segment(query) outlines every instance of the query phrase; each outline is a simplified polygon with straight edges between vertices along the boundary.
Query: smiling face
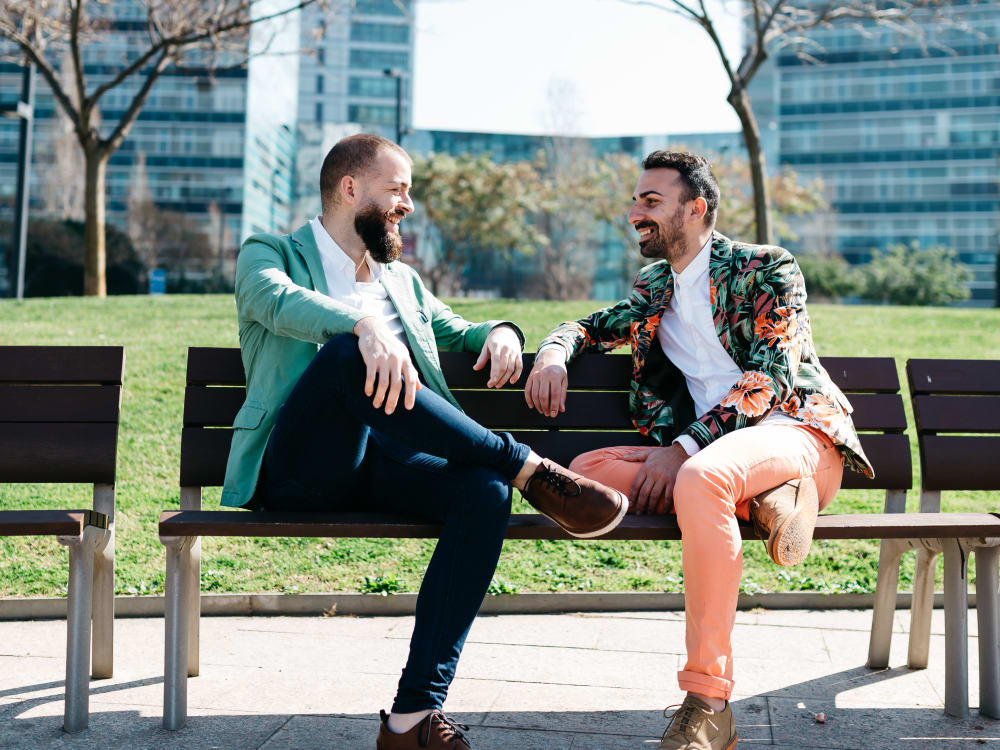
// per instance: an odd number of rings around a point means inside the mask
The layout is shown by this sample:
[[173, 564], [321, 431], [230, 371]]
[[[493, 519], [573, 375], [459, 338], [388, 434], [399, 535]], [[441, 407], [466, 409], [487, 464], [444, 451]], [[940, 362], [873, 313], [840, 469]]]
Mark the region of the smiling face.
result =
[[676, 169], [658, 168], [645, 170], [641, 174], [633, 196], [633, 204], [628, 215], [628, 221], [637, 229], [641, 254], [648, 258], [665, 258], [672, 263], [686, 254], [687, 244], [684, 229], [685, 204], [681, 199], [685, 188]]
[[371, 168], [357, 180], [358, 198], [354, 221], [355, 230], [374, 259], [382, 264], [397, 260], [402, 251], [402, 241], [398, 226], [401, 220], [415, 209], [409, 195], [412, 179], [410, 161], [397, 151], [383, 148], [379, 152]]

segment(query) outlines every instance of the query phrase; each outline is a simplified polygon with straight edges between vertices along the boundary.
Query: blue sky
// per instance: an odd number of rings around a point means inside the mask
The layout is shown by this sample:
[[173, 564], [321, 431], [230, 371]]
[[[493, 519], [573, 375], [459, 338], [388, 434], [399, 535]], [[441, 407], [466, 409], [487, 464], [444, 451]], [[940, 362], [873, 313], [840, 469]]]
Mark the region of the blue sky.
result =
[[[654, 8], [627, 4], [618, 0], [419, 0], [416, 4], [416, 44], [413, 123], [416, 128], [538, 133], [567, 130], [580, 135], [618, 135], [655, 133], [738, 131], [738, 121], [725, 100], [729, 87], [721, 63], [706, 34], [697, 25]], [[719, 6], [713, 11], [731, 55], [737, 58], [740, 42], [738, 20]]]

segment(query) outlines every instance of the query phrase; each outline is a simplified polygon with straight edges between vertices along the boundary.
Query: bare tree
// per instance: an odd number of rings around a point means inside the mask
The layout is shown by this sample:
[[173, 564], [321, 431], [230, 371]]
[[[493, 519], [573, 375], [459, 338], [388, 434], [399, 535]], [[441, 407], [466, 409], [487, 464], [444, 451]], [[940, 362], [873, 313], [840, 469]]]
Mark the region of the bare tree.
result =
[[[4, 11], [0, 15], [0, 39], [13, 43], [13, 53], [8, 46], [0, 60], [35, 64], [52, 91], [55, 101], [70, 120], [84, 160], [85, 268], [84, 295], [106, 295], [105, 202], [105, 177], [108, 160], [130, 131], [157, 80], [169, 69], [209, 72], [246, 65], [250, 57], [268, 52], [278, 30], [279, 20], [319, 0], [144, 0], [131, 3], [96, 0], [4, 0]], [[88, 80], [84, 63], [84, 49], [109, 47], [108, 40], [125, 32], [116, 29], [114, 13], [125, 6], [141, 15], [140, 32], [129, 34], [126, 51], [116, 65], [112, 54], [103, 62], [114, 70], [98, 83]], [[132, 95], [119, 120], [100, 129], [96, 116], [101, 97], [122, 86]], [[54, 56], [68, 54], [71, 73], [69, 82], [63, 82]], [[251, 29], [258, 26], [260, 36], [251, 42]]]
[[[78, 221], [84, 221], [84, 202], [83, 189], [84, 161], [71, 120], [62, 109], [57, 109], [52, 125], [51, 161], [43, 171], [41, 182], [41, 193], [44, 214], [50, 217]], [[65, 54], [60, 71], [61, 82], [71, 93], [71, 97], [76, 98], [72, 88], [71, 64]], [[100, 113], [95, 110], [94, 121], [99, 123]]]
[[[739, 118], [749, 158], [754, 200], [756, 241], [761, 244], [771, 244], [772, 226], [768, 213], [768, 186], [759, 128], [747, 88], [769, 56], [788, 49], [807, 63], [820, 63], [823, 50], [808, 34], [811, 30], [836, 24], [848, 24], [861, 33], [870, 34], [872, 26], [882, 26], [912, 37], [922, 45], [926, 44], [923, 27], [913, 19], [913, 14], [938, 12], [951, 6], [949, 0], [895, 0], [891, 4], [878, 0], [728, 0], [739, 7], [745, 32], [744, 53], [737, 64], [724, 47], [713, 12], [708, 9], [707, 0], [621, 0], [629, 4], [650, 7], [693, 21], [708, 35], [719, 56], [731, 86], [727, 99]], [[722, 0], [724, 11], [728, 2]], [[962, 26], [958, 21], [951, 25]]]

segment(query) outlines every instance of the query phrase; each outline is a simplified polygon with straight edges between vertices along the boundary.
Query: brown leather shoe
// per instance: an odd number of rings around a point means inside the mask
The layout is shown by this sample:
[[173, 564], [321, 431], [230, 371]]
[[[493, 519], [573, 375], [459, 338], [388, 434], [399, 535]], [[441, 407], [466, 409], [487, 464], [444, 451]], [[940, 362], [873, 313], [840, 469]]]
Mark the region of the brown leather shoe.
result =
[[445, 716], [441, 711], [435, 710], [418, 724], [404, 734], [393, 733], [388, 726], [388, 715], [384, 710], [379, 712], [381, 721], [376, 743], [376, 750], [470, 750], [471, 746], [463, 732], [468, 730], [467, 726], [453, 721]]
[[672, 716], [656, 750], [731, 750], [736, 747], [738, 739], [733, 714], [729, 703], [720, 711], [714, 711], [700, 699], [688, 695]]
[[818, 495], [815, 483], [811, 477], [793, 480], [760, 494], [749, 503], [749, 514], [759, 537], [763, 541], [772, 560], [780, 566], [793, 566], [803, 561], [809, 551], [818, 512]]
[[623, 493], [570, 471], [551, 461], [544, 460], [528, 480], [521, 495], [538, 511], [555, 522], [571, 535], [581, 538], [596, 537], [607, 533], [617, 527], [628, 511], [628, 499]]

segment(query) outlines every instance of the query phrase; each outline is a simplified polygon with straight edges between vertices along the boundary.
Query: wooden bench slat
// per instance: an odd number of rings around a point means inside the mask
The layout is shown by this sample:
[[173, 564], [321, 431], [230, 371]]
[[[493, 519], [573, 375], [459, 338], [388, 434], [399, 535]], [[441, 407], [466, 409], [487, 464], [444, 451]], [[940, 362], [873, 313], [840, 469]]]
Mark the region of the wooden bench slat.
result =
[[921, 484], [925, 490], [995, 490], [1000, 488], [1000, 436], [921, 435], [919, 439], [921, 458]]
[[203, 385], [188, 385], [185, 392], [183, 420], [184, 426], [231, 427], [239, 410], [245, 401], [246, 389], [239, 387], [207, 387]]
[[236, 348], [188, 347], [187, 384], [210, 385], [245, 385], [246, 383], [240, 350]]
[[838, 388], [847, 393], [855, 392], [878, 393], [898, 393], [900, 386], [898, 373], [894, 357], [821, 357], [820, 362]]
[[113, 484], [115, 480], [115, 466], [117, 435], [117, 423], [63, 423], [53, 422], [40, 424], [24, 423], [0, 423], [0, 482], [22, 483], [26, 482], [93, 483]]
[[[160, 536], [323, 537], [376, 538], [432, 538], [440, 535], [441, 526], [412, 517], [386, 514], [346, 513], [324, 514], [287, 513], [253, 513], [237, 511], [164, 511], [160, 516], [159, 531]], [[814, 537], [818, 539], [946, 538], [1000, 537], [1000, 517], [986, 513], [922, 513], [918, 514], [871, 514], [821, 515], [818, 519]], [[675, 540], [681, 537], [675, 516], [634, 516], [630, 515], [612, 532], [600, 539]], [[505, 536], [510, 539], [558, 539], [571, 538], [550, 520], [538, 514], [514, 514], [511, 519]], [[742, 539], [757, 539], [750, 524], [740, 523]]]
[[943, 432], [961, 432], [996, 433], [1000, 432], [1000, 396], [917, 395], [914, 399], [914, 413], [918, 431]]
[[122, 385], [125, 357], [123, 347], [107, 346], [2, 346], [0, 350], [0, 383], [32, 383], [67, 384], [76, 383]]
[[910, 359], [907, 363], [907, 372], [911, 395], [926, 394], [957, 394], [1000, 395], [1000, 360], [938, 359]]
[[[912, 485], [912, 469], [909, 439], [905, 434], [861, 434], [860, 438], [863, 448], [876, 470], [876, 478], [871, 480], [849, 469], [844, 472], [843, 489], [910, 489]], [[182, 430], [180, 486], [218, 486], [223, 483], [227, 458], [232, 437], [231, 430], [186, 427]], [[578, 455], [588, 451], [613, 445], [644, 446], [656, 444], [632, 429], [623, 431], [602, 431], [580, 432], [546, 430], [534, 431], [511, 431], [514, 438], [529, 445], [539, 454], [565, 465]]]
[[87, 423], [118, 422], [121, 385], [81, 385], [77, 386], [53, 385], [10, 385], [0, 384], [0, 422], [10, 423], [25, 422], [82, 422]]
[[108, 529], [108, 516], [88, 509], [82, 510], [10, 510], [0, 511], [0, 536], [66, 535], [71, 536], [78, 536], [86, 525], [92, 525]]

